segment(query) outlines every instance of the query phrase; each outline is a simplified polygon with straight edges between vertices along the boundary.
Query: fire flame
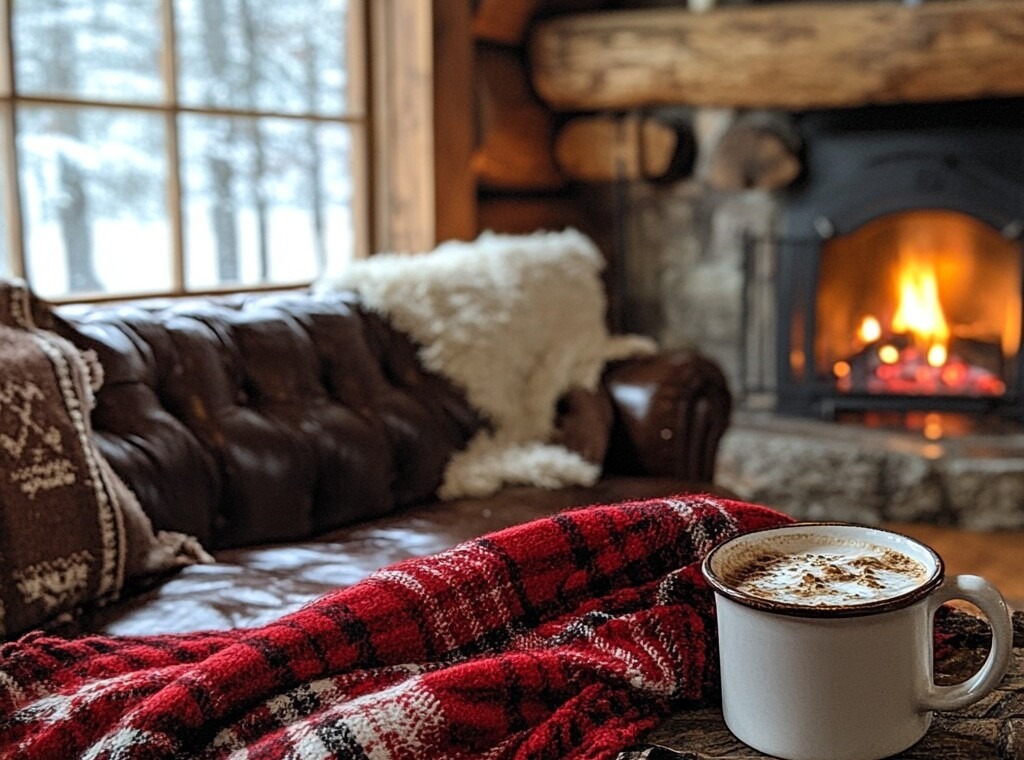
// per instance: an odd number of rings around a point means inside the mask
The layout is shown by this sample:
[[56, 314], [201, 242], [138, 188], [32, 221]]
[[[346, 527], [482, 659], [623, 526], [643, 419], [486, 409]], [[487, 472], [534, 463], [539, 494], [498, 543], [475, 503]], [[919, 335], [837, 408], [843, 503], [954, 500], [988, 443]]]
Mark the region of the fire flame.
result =
[[872, 343], [878, 340], [882, 335], [882, 328], [877, 318], [872, 315], [866, 315], [863, 319], [857, 333], [860, 340], [866, 344]]
[[[1022, 342], [1021, 275], [1023, 268], [1018, 241], [1007, 241], [995, 229], [967, 215], [945, 210], [909, 210], [875, 219], [852, 233], [838, 236], [823, 245], [814, 331], [815, 371], [829, 373], [839, 393], [929, 396], [998, 396], [1006, 393], [1006, 378], [1017, 364]], [[791, 332], [794, 347], [804, 345], [808, 328], [795, 317]]]
[[897, 310], [892, 321], [893, 330], [898, 333], [910, 334], [926, 353], [928, 362], [931, 366], [938, 367], [945, 363], [948, 353], [950, 330], [939, 299], [937, 276], [934, 268], [930, 263], [918, 260], [911, 260], [904, 263], [899, 272], [899, 300]]

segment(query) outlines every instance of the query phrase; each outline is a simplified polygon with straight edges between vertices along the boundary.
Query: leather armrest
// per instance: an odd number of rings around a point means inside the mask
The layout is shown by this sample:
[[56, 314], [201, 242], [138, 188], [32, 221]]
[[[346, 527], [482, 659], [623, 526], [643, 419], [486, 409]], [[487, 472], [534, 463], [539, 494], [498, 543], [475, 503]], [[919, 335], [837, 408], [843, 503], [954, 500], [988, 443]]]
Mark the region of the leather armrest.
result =
[[679, 350], [614, 363], [604, 373], [604, 382], [614, 406], [615, 420], [604, 470], [614, 473], [667, 476], [708, 483], [713, 482], [716, 456], [720, 442], [730, 420], [732, 399], [725, 377], [716, 363], [692, 351]]

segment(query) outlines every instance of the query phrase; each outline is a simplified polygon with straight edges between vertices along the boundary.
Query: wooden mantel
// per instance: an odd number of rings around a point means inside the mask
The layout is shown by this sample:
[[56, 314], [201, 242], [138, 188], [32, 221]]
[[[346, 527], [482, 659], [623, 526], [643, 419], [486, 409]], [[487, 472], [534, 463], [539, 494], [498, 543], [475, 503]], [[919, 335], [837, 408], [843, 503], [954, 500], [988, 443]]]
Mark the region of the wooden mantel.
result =
[[802, 110], [821, 107], [848, 107], [879, 103], [916, 102], [1024, 95], [1024, 0], [928, 0], [912, 7], [893, 0], [848, 3], [788, 2], [757, 6], [722, 7], [703, 14], [691, 13], [685, 7], [593, 13], [554, 18], [538, 25], [529, 41], [533, 86], [551, 108], [562, 111], [614, 110], [669, 104]]

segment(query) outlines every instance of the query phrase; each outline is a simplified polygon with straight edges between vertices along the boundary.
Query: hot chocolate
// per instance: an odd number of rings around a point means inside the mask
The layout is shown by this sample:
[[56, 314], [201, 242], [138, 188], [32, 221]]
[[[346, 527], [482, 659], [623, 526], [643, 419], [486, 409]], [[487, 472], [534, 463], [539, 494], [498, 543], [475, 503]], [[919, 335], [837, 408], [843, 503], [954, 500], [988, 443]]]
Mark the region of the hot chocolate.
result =
[[897, 550], [864, 542], [826, 539], [816, 546], [802, 545], [798, 551], [787, 551], [779, 547], [769, 547], [738, 563], [729, 575], [727, 582], [733, 588], [759, 598], [789, 604], [812, 606], [840, 606], [870, 603], [898, 596], [919, 586], [929, 578], [929, 570], [922, 563]]
[[[942, 560], [932, 549], [909, 537], [882, 529], [845, 523], [793, 523], [735, 535], [716, 546], [705, 557], [701, 571], [715, 593], [723, 718], [739, 740], [771, 757], [794, 759], [868, 760], [896, 756], [923, 737], [936, 710], [961, 709], [983, 698], [1002, 680], [1012, 656], [1012, 621], [999, 592], [979, 576], [946, 576]], [[985, 662], [975, 674], [957, 685], [936, 685], [933, 672], [934, 616], [938, 606], [952, 599], [963, 599], [977, 606], [991, 623], [993, 644]]]

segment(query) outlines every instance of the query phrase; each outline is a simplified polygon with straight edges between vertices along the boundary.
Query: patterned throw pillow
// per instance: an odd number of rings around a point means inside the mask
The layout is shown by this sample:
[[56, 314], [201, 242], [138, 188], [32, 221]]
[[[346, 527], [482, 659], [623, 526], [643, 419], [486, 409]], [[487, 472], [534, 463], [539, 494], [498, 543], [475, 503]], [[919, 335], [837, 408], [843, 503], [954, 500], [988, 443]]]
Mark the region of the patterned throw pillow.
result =
[[100, 382], [98, 367], [91, 368], [78, 349], [46, 328], [50, 315], [19, 281], [0, 281], [0, 639], [65, 618], [83, 605], [105, 603], [120, 597], [128, 580], [209, 558], [194, 539], [176, 533], [155, 533], [135, 497], [100, 454], [93, 442], [90, 420], [94, 389], [89, 382]]

